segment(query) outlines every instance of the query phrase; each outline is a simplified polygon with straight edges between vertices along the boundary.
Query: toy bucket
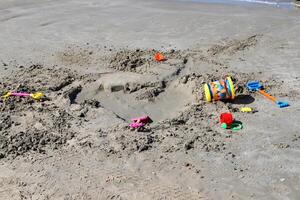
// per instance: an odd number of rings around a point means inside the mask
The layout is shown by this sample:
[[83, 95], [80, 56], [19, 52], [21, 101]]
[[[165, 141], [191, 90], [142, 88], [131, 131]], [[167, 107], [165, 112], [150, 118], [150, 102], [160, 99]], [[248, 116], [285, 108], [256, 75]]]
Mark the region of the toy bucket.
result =
[[235, 94], [234, 87], [231, 77], [228, 77], [224, 80], [220, 79], [222, 80], [212, 82], [205, 84], [204, 85], [204, 94], [207, 102], [211, 102], [213, 100], [217, 101], [218, 100], [233, 99], [235, 98]]

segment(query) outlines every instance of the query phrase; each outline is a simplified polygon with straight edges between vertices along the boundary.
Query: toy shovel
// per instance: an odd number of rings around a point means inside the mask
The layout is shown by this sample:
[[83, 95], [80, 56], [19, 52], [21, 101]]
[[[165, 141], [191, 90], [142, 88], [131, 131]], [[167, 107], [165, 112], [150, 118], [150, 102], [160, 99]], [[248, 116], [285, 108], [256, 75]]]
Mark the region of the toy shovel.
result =
[[283, 101], [279, 101], [274, 97], [270, 95], [263, 90], [263, 86], [257, 81], [250, 81], [252, 82], [248, 82], [246, 86], [249, 91], [253, 91], [256, 92], [256, 91], [268, 99], [272, 101], [280, 108], [288, 107], [289, 105], [288, 103]]
[[35, 100], [40, 100], [44, 95], [44, 94], [40, 92], [32, 93], [25, 93], [21, 92], [23, 93], [15, 92], [9, 92], [3, 96], [1, 97], [5, 99], [11, 96], [26, 97], [30, 97], [34, 99]]

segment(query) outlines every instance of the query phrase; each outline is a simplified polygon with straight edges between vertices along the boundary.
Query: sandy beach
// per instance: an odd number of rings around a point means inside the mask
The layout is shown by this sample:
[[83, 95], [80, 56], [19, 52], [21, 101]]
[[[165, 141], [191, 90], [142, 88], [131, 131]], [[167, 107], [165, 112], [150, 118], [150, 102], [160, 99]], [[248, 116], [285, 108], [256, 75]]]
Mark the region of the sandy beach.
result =
[[[0, 100], [0, 200], [99, 200], [143, 200], [258, 199], [296, 200], [300, 198], [300, 106], [300, 36], [300, 8], [288, 9], [264, 5], [216, 4], [167, 0], [138, 1], [134, 0], [43, 0], [8, 0], [0, 2], [0, 96], [10, 91], [35, 93], [42, 92], [46, 95], [39, 101], [29, 97], [11, 97]], [[231, 76], [237, 97], [231, 101], [205, 102], [203, 92], [203, 84]], [[248, 91], [244, 84], [254, 80], [260, 81], [268, 93], [281, 100], [290, 103], [289, 107], [281, 108], [257, 93]], [[219, 115], [227, 111], [243, 124], [243, 129], [236, 131], [220, 128]], [[130, 119], [147, 115], [154, 121], [140, 129], [129, 129]], [[166, 61], [158, 62], [153, 59], [155, 52], [161, 52], [166, 57]], [[251, 107], [256, 112], [248, 113], [240, 112], [241, 107]]]

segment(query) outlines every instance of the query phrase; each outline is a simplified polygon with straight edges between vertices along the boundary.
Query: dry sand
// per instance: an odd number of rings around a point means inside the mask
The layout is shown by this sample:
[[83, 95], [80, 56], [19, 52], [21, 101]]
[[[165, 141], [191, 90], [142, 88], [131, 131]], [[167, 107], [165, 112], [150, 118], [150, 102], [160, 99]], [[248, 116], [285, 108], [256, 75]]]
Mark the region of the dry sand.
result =
[[[39, 1], [9, 0], [0, 3], [0, 78], [0, 95], [10, 90], [33, 92], [42, 91], [47, 95], [39, 102], [27, 98], [12, 98], [0, 102], [0, 199], [59, 199], [63, 200], [88, 199], [132, 200], [149, 199], [300, 199], [300, 133], [299, 129], [300, 65], [300, 12], [296, 10], [286, 10], [264, 7], [247, 7], [174, 2], [170, 1], [96, 0], [57, 0]], [[205, 103], [202, 97], [202, 84], [226, 76], [233, 76], [238, 97], [232, 102]], [[292, 104], [287, 108], [281, 109], [262, 97], [248, 92], [243, 85], [250, 80], [260, 80], [269, 93]], [[218, 119], [221, 112], [232, 112], [236, 119], [243, 122], [244, 129], [237, 132], [221, 129]], [[133, 131], [127, 128], [131, 118], [148, 114], [155, 121], [141, 130]], [[153, 55], [156, 50], [163, 52], [169, 60], [162, 63], [153, 62]], [[242, 106], [252, 106], [258, 112], [247, 114], [238, 112]]]

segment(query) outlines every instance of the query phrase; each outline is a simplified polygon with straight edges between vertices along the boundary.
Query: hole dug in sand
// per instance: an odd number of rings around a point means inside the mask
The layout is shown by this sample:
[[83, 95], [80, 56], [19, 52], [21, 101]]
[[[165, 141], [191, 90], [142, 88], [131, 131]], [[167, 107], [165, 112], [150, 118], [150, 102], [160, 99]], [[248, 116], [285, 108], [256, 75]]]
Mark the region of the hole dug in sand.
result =
[[90, 98], [94, 98], [100, 101], [102, 106], [106, 109], [113, 111], [117, 115], [129, 122], [132, 117], [145, 115], [149, 115], [154, 121], [159, 121], [176, 116], [178, 112], [184, 110], [186, 105], [195, 102], [195, 98], [192, 92], [192, 87], [188, 84], [181, 84], [177, 81], [170, 83], [167, 87], [165, 82], [149, 82], [139, 74], [119, 74], [118, 73], [104, 77], [84, 88], [78, 96], [77, 101], [80, 102]]

